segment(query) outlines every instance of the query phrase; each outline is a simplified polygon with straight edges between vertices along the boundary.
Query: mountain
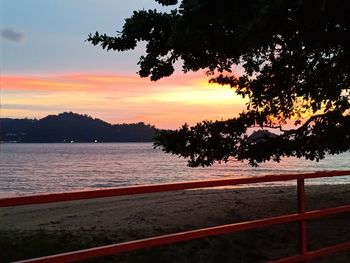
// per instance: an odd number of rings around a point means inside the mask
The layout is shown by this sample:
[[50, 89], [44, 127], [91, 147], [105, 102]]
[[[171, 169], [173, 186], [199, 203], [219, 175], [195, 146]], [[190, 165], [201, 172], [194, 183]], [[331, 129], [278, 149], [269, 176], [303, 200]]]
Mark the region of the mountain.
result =
[[50, 115], [39, 120], [35, 119], [18, 119], [0, 118], [0, 141], [7, 142], [94, 142], [151, 142], [156, 131], [155, 127], [142, 122], [131, 124], [117, 124], [113, 125], [99, 119], [95, 119], [87, 115], [82, 115], [70, 112], [65, 112], [58, 115]]
[[23, 138], [31, 128], [37, 121], [38, 120], [32, 119], [16, 119], [4, 118], [0, 118], [0, 141], [14, 142], [21, 141], [21, 138]]
[[255, 142], [264, 141], [268, 138], [274, 138], [279, 136], [267, 130], [256, 130], [258, 131], [254, 131], [248, 138], [248, 142], [252, 142], [255, 141]]

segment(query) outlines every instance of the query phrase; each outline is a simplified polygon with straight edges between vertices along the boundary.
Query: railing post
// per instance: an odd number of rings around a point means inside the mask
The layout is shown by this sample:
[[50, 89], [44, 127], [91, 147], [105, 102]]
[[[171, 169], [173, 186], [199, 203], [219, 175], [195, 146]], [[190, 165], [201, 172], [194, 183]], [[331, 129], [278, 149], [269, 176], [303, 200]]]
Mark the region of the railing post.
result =
[[[307, 228], [306, 221], [304, 220], [300, 222], [299, 223], [299, 254], [303, 254], [307, 253]], [[303, 177], [302, 179], [297, 179], [297, 185], [298, 205], [298, 213], [300, 214], [304, 214], [305, 212], [305, 185]]]

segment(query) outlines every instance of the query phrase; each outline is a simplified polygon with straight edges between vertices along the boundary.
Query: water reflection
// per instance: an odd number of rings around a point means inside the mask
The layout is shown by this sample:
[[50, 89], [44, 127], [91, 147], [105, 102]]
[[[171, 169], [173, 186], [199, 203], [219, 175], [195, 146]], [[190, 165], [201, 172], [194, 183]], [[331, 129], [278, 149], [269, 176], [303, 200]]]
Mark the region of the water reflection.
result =
[[[187, 168], [185, 160], [153, 148], [151, 143], [111, 143], [109, 144], [1, 144], [1, 158], [0, 193], [5, 194], [28, 194], [44, 192], [53, 192], [123, 186], [128, 185], [161, 183], [181, 181], [225, 178], [230, 177], [257, 176], [269, 174], [299, 173], [332, 170], [350, 170], [350, 153], [334, 156], [330, 156], [319, 162], [314, 162], [293, 158], [283, 159], [280, 163], [270, 162], [264, 163], [255, 168], [246, 163], [231, 161], [225, 164], [219, 164], [206, 168]], [[309, 180], [312, 184], [339, 183], [350, 183], [350, 176], [344, 177]], [[272, 184], [282, 184], [278, 182]]]

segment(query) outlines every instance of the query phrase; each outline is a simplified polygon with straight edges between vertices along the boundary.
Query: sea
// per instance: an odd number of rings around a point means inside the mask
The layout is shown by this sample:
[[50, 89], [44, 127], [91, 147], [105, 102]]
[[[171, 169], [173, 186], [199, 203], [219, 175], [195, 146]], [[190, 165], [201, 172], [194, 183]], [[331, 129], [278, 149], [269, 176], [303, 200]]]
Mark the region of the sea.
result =
[[[188, 167], [185, 159], [163, 152], [159, 149], [154, 149], [152, 143], [61, 143], [39, 144], [1, 143], [0, 148], [0, 197], [30, 195], [34, 194], [99, 189], [134, 185], [155, 184], [199, 180], [233, 178], [252, 176], [260, 176], [273, 174], [300, 173], [320, 171], [345, 170], [350, 170], [350, 152], [337, 155], [331, 155], [318, 162], [294, 158], [286, 158], [278, 163], [272, 161], [263, 163], [256, 167], [252, 167], [246, 162], [231, 160], [226, 163], [216, 164], [210, 167], [202, 167], [194, 168]], [[345, 184], [350, 183], [350, 176], [307, 180], [307, 184]], [[276, 185], [294, 184], [294, 182], [276, 182], [272, 183], [259, 184], [258, 187], [266, 187]]]

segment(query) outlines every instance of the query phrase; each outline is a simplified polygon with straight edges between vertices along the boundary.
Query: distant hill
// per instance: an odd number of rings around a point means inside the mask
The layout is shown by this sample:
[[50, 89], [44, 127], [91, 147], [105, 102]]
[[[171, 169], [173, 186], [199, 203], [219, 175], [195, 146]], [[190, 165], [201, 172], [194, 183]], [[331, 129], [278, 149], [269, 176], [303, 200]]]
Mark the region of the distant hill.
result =
[[95, 119], [87, 115], [82, 115], [70, 112], [65, 112], [58, 115], [50, 115], [39, 120], [35, 119], [20, 119], [0, 118], [0, 141], [7, 142], [80, 142], [151, 142], [156, 131], [155, 127], [142, 122], [131, 124], [119, 124], [113, 125], [99, 119]]
[[254, 131], [248, 138], [248, 142], [251, 142], [256, 141], [254, 142], [264, 141], [268, 138], [274, 138], [278, 136], [278, 135], [271, 132], [267, 130], [256, 130], [258, 131]]

